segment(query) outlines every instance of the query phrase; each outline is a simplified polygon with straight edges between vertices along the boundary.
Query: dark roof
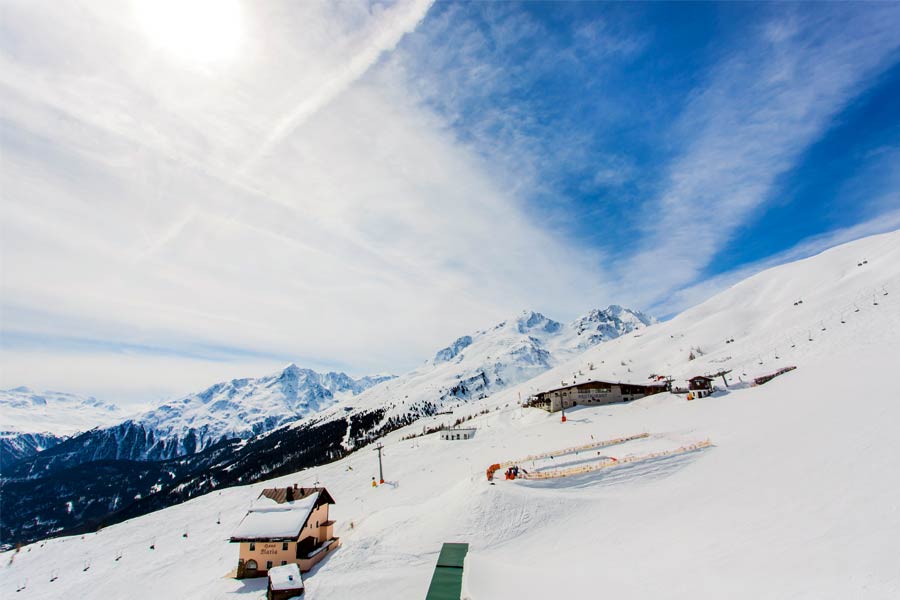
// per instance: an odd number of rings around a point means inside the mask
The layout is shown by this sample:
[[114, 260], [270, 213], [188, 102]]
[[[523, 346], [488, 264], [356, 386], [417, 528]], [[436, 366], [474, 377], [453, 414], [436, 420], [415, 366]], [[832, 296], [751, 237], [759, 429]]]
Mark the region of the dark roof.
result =
[[[295, 484], [293, 487], [293, 500], [298, 500], [306, 497], [316, 492], [321, 492], [320, 498], [318, 504], [326, 503], [329, 504], [336, 504], [333, 498], [324, 487], [310, 487], [312, 488], [299, 487]], [[280, 505], [287, 502], [287, 494], [289, 487], [283, 488], [269, 488], [265, 489], [260, 493], [259, 498], [264, 496], [273, 500]]]
[[692, 377], [688, 380], [702, 379], [710, 381], [711, 381], [715, 378], [708, 376], [702, 375], [698, 375], [693, 377]]

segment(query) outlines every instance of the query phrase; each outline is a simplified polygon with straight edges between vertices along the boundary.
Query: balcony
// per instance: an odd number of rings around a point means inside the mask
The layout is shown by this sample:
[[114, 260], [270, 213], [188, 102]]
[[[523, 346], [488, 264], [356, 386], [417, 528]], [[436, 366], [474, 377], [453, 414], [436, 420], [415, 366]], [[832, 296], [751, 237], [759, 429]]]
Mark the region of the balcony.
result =
[[[310, 570], [328, 554], [340, 546], [340, 538], [334, 538], [332, 539], [327, 539], [324, 543], [314, 546], [311, 551], [301, 554], [301, 548], [298, 544], [298, 549], [297, 562], [302, 572], [306, 572]], [[305, 538], [305, 540], [310, 540], [313, 538]]]

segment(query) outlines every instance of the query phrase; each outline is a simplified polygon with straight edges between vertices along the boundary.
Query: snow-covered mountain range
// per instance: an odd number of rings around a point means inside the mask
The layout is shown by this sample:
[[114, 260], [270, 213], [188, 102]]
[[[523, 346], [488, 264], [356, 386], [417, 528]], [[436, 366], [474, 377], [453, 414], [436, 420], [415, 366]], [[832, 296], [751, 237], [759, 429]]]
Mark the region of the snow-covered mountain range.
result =
[[[148, 446], [142, 457], [169, 457], [193, 453], [207, 447], [221, 439], [230, 437], [245, 438], [272, 430], [284, 424], [318, 412], [344, 398], [352, 397], [379, 383], [393, 379], [391, 375], [367, 376], [356, 380], [342, 372], [319, 373], [310, 369], [301, 368], [292, 363], [279, 372], [258, 379], [244, 378], [216, 384], [202, 391], [165, 404], [135, 417], [133, 423], [147, 431], [157, 444]], [[136, 457], [141, 453], [130, 451], [131, 456]]]
[[37, 392], [25, 387], [18, 387], [7, 390], [0, 390], [0, 467], [50, 448], [72, 435], [98, 427], [110, 425], [121, 421], [126, 415], [118, 406], [89, 397], [73, 394], [53, 391]]
[[[29, 536], [78, 525], [122, 509], [121, 497], [140, 499], [152, 492], [163, 506], [184, 494], [196, 494], [230, 479], [240, 481], [299, 464], [317, 464], [346, 453], [378, 436], [422, 417], [446, 411], [534, 377], [582, 352], [584, 348], [642, 329], [655, 322], [651, 317], [613, 305], [606, 310], [596, 310], [570, 324], [562, 324], [535, 312], [525, 312], [489, 328], [461, 337], [413, 371], [400, 377], [376, 376], [354, 379], [342, 373], [321, 373], [291, 365], [265, 378], [232, 380], [170, 402], [115, 425], [92, 430], [6, 468], [7, 489], [21, 489], [21, 495], [57, 496], [65, 494], [95, 501], [81, 504], [78, 510], [59, 512], [58, 502], [43, 508], [28, 503], [9, 507], [5, 514], [28, 522]], [[266, 438], [285, 424], [292, 428], [283, 444], [299, 451], [271, 455], [281, 444], [279, 437]], [[207, 475], [229, 459], [243, 463], [215, 477]], [[162, 494], [177, 478], [195, 478], [190, 484], [177, 485], [173, 497]], [[238, 438], [248, 440], [241, 450], [225, 440]], [[72, 487], [70, 473], [78, 468], [80, 485]], [[106, 484], [114, 468], [119, 482], [114, 488]], [[40, 521], [28, 521], [32, 513], [43, 512]], [[146, 461], [137, 471], [131, 461]], [[143, 503], [134, 514], [148, 510]]]
[[110, 425], [122, 420], [126, 415], [118, 406], [89, 397], [73, 394], [53, 391], [37, 392], [25, 387], [18, 387], [7, 390], [0, 390], [0, 429], [7, 431], [36, 432], [48, 433], [60, 436], [66, 436], [91, 429], [98, 426]]
[[173, 400], [128, 419], [90, 432], [90, 437], [57, 451], [64, 455], [66, 465], [95, 460], [161, 460], [193, 454], [228, 438], [249, 438], [320, 413], [334, 406], [338, 415], [360, 406], [370, 411], [386, 405], [414, 405], [425, 414], [446, 403], [477, 398], [535, 376], [588, 347], [650, 325], [655, 320], [639, 312], [615, 306], [602, 310], [594, 310], [567, 326], [535, 312], [524, 312], [491, 328], [458, 338], [419, 368], [399, 378], [389, 375], [366, 376], [356, 380], [344, 373], [321, 373], [292, 364], [271, 375], [259, 378], [244, 378], [218, 383], [202, 391]]
[[259, 378], [244, 378], [218, 383], [202, 391], [173, 400], [114, 425], [92, 430], [42, 456], [44, 469], [63, 465], [68, 466], [98, 460], [163, 460], [195, 453], [210, 447], [223, 439], [236, 438], [246, 439], [310, 415], [393, 377], [389, 375], [367, 376], [356, 380], [344, 373], [320, 373], [291, 364], [276, 373]]
[[605, 309], [596, 309], [568, 324], [564, 324], [533, 311], [525, 311], [490, 328], [461, 337], [442, 349], [420, 367], [392, 381], [376, 386], [349, 402], [339, 403], [319, 416], [323, 419], [340, 418], [348, 415], [381, 413], [381, 421], [389, 428], [475, 400], [530, 379], [569, 360], [591, 347], [643, 329], [655, 323], [655, 319], [638, 311], [613, 305]]
[[[32, 599], [132, 597], [263, 598], [267, 579], [236, 580], [226, 574], [236, 566], [238, 549], [225, 541], [264, 486], [323, 485], [337, 501], [331, 514], [343, 545], [303, 580], [311, 597], [393, 599], [425, 597], [442, 541], [468, 541], [462, 596], [496, 600], [558, 597], [563, 585], [567, 597], [587, 600], [603, 595], [631, 598], [761, 597], [894, 598], [900, 590], [896, 559], [900, 549], [898, 439], [894, 431], [900, 407], [888, 382], [900, 350], [900, 231], [840, 246], [815, 257], [762, 272], [664, 323], [580, 353], [533, 378], [468, 403], [448, 398], [440, 412], [383, 436], [386, 484], [373, 489], [368, 482], [379, 471], [376, 454], [366, 449], [314, 468], [269, 472], [254, 480], [259, 468], [297, 449], [294, 427], [283, 427], [233, 450], [239, 457], [173, 483], [172, 489], [211, 479], [206, 495], [90, 533], [50, 540], [1, 555], [6, 568], [0, 593], [11, 596], [20, 588]], [[548, 389], [580, 372], [594, 379], [641, 380], [660, 373], [679, 378], [730, 370], [716, 395], [688, 401], [684, 394], [663, 393], [625, 404], [577, 407], [562, 424], [559, 416], [516, 403], [533, 388]], [[566, 453], [563, 449], [648, 431], [646, 440], [604, 448], [603, 455], [627, 459], [709, 438], [708, 448], [672, 457], [621, 463], [604, 470], [559, 479], [486, 482], [488, 465], [552, 451], [555, 459], [521, 462], [528, 469], [552, 469], [592, 460], [594, 452]], [[408, 439], [424, 425], [442, 425], [467, 417], [478, 432], [468, 441], [443, 441], [435, 434]], [[474, 334], [426, 364], [436, 376], [477, 344]], [[759, 387], [748, 382], [788, 366], [797, 368]], [[58, 506], [65, 498], [50, 490], [32, 497]], [[338, 420], [309, 431], [324, 440]], [[354, 405], [378, 391], [375, 387], [351, 400]]]

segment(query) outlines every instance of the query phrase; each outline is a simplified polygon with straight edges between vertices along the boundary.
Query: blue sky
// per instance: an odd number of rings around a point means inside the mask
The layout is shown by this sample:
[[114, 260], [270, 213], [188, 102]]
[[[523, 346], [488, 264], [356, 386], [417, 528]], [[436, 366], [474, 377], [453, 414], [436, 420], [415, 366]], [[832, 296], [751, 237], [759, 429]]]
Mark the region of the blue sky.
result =
[[[526, 178], [536, 172], [540, 181], [527, 196], [537, 219], [547, 219], [566, 236], [576, 236], [580, 243], [620, 258], [646, 231], [647, 205], [662, 194], [685, 149], [698, 137], [696, 127], [719, 116], [716, 112], [691, 115], [704, 92], [733, 96], [736, 106], [716, 106], [726, 117], [717, 133], [724, 138], [744, 128], [750, 142], [779, 155], [777, 164], [765, 164], [759, 175], [767, 180], [748, 212], [701, 261], [693, 279], [708, 279], [787, 251], [803, 240], [865, 222], [897, 208], [897, 167], [900, 113], [895, 106], [900, 84], [896, 39], [887, 28], [897, 26], [896, 7], [868, 5], [697, 3], [518, 3], [438, 4], [415, 34], [422, 69], [452, 72], [452, 93], [440, 87], [425, 94], [427, 102], [450, 119], [460, 139], [473, 144], [487, 156], [519, 153], [523, 140], [539, 158], [523, 162]], [[756, 129], [764, 135], [766, 125], [795, 127], [803, 140], [774, 140], [770, 150], [743, 121], [767, 117]], [[790, 114], [779, 100], [822, 93], [818, 115]], [[757, 80], [776, 69], [815, 68], [820, 56], [826, 67], [813, 75], [787, 72], [770, 85]], [[672, 314], [685, 306], [666, 294], [649, 299], [658, 314]], [[693, 222], [672, 223], [685, 229], [717, 226], [698, 202]], [[469, 81], [472, 64], [489, 65], [490, 82], [483, 86]], [[678, 279], [675, 289], [691, 284], [691, 279]], [[830, 81], [834, 74], [848, 81]], [[858, 42], [871, 34], [875, 40]]]
[[146, 401], [191, 391], [219, 379], [263, 374], [286, 362], [365, 373], [408, 370], [453, 338], [527, 308], [564, 320], [611, 303], [627, 304], [666, 318], [767, 266], [802, 257], [850, 239], [900, 227], [900, 41], [897, 3], [499, 3], [349, 0], [339, 3], [135, 0], [124, 2], [7, 3], [0, 26], [2, 254], [2, 385], [87, 392], [123, 402]]

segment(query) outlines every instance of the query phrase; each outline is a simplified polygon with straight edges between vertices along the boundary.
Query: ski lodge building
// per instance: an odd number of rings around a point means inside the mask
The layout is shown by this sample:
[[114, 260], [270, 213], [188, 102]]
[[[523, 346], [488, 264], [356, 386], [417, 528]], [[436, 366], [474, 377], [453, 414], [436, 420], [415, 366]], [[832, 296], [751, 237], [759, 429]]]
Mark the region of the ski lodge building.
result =
[[706, 376], [699, 375], [693, 377], [688, 380], [689, 388], [694, 397], [701, 398], [710, 395], [715, 389], [713, 382], [713, 378]]
[[475, 436], [476, 428], [450, 428], [448, 429], [441, 430], [440, 435], [440, 440], [468, 440]]
[[650, 395], [665, 391], [668, 383], [662, 382], [655, 382], [644, 384], [636, 384], [617, 382], [599, 381], [595, 380], [566, 386], [538, 393], [530, 398], [526, 405], [542, 409], [552, 413], [577, 405], [602, 405], [632, 401]]
[[307, 571], [340, 545], [340, 539], [333, 536], [334, 521], [329, 519], [329, 506], [335, 502], [324, 487], [298, 488], [296, 484], [292, 487], [264, 489], [230, 538], [230, 542], [240, 544], [237, 578], [248, 578], [264, 576], [274, 567], [295, 563], [303, 573]]

